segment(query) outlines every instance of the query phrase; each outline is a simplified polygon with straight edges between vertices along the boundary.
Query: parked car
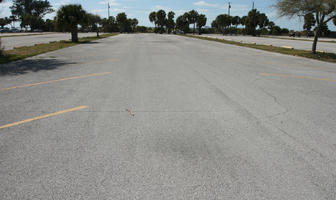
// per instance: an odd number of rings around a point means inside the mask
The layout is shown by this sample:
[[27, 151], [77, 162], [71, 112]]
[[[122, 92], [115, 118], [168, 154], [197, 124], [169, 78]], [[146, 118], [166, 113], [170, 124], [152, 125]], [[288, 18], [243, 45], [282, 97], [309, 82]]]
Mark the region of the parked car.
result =
[[22, 32], [20, 30], [16, 28], [12, 28], [11, 31], [11, 32], [16, 33]]
[[176, 30], [176, 34], [186, 34], [184, 32], [180, 30]]

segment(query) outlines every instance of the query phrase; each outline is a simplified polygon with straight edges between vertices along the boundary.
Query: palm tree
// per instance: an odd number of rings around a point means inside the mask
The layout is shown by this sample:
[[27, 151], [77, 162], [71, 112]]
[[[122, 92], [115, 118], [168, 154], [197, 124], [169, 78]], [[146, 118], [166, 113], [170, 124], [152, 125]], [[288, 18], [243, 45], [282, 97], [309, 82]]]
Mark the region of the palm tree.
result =
[[240, 23], [241, 20], [239, 16], [236, 16], [232, 18], [232, 25], [236, 26], [234, 27], [237, 28]]
[[136, 18], [132, 18], [134, 19], [129, 19], [132, 31], [133, 32], [137, 31], [136, 30], [136, 28], [139, 22], [138, 21]]
[[182, 31], [184, 32], [182, 33], [186, 33], [189, 32], [189, 24], [187, 14], [183, 14], [185, 15], [179, 16], [176, 20], [176, 29]]
[[72, 42], [78, 42], [78, 26], [79, 24], [83, 24], [87, 22], [87, 14], [85, 10], [83, 10], [82, 6], [78, 4], [71, 4], [69, 5], [65, 5], [60, 8], [57, 13], [57, 23], [59, 27], [63, 30], [69, 31], [71, 32], [71, 36]]
[[149, 18], [150, 22], [155, 24], [155, 29], [157, 24], [156, 12], [154, 11], [150, 13]]
[[198, 16], [197, 21], [197, 26], [199, 34], [200, 35], [201, 35], [202, 27], [206, 25], [207, 19], [205, 15], [203, 14], [202, 14]]
[[168, 14], [168, 17], [166, 25], [168, 30], [169, 35], [174, 29], [175, 27], [174, 16], [175, 18], [175, 13], [172, 11], [171, 10]]
[[99, 28], [100, 30], [99, 25], [101, 24], [102, 20], [100, 16], [92, 14], [88, 13], [90, 14], [87, 14], [88, 22], [88, 24], [91, 30], [89, 31], [96, 31], [97, 35], [97, 37], [101, 37], [99, 35]]
[[188, 14], [189, 19], [188, 17], [188, 19], [189, 23], [194, 25], [194, 28], [193, 33], [195, 34], [196, 29], [196, 25], [197, 19], [199, 15], [197, 11], [193, 10], [191, 10]]
[[129, 32], [129, 23], [126, 13], [122, 12], [124, 13], [121, 13], [117, 14], [116, 19], [116, 21], [119, 27], [120, 33]]
[[217, 27], [217, 28], [221, 33], [222, 31], [223, 36], [225, 34], [225, 30], [226, 30], [229, 25], [230, 27], [231, 21], [230, 16], [226, 14], [222, 14], [216, 17], [218, 18], [215, 19], [215, 23]]
[[157, 21], [160, 28], [160, 33], [161, 35], [164, 31], [164, 27], [166, 24], [166, 12], [163, 10], [159, 10], [156, 14]]

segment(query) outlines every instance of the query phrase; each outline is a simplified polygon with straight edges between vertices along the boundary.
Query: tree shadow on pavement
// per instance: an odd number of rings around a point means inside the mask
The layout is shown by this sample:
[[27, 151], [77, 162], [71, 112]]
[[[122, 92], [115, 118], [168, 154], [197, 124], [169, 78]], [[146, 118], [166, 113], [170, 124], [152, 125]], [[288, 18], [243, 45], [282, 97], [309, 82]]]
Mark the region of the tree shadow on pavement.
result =
[[11, 75], [17, 75], [24, 74], [30, 72], [37, 72], [43, 70], [53, 70], [57, 69], [66, 65], [75, 64], [77, 63], [73, 62], [67, 62], [62, 60], [56, 59], [24, 59], [26, 60], [17, 61], [6, 64], [4, 64], [0, 65], [0, 76]]

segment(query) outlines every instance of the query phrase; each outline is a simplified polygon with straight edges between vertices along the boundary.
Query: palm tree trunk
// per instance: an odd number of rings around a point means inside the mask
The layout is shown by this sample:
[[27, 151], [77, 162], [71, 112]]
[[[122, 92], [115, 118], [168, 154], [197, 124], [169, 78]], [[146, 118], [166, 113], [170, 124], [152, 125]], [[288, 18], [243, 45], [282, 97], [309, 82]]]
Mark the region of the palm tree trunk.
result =
[[1, 41], [1, 37], [0, 40], [0, 57], [4, 56], [3, 55], [3, 49]]
[[77, 43], [78, 41], [78, 30], [76, 29], [72, 31], [71, 34], [72, 38], [72, 42], [73, 42]]
[[194, 23], [194, 35], [196, 31], [196, 23]]
[[320, 30], [320, 26], [318, 26], [314, 32], [314, 39], [312, 47], [312, 53], [315, 54], [316, 54], [317, 44]]

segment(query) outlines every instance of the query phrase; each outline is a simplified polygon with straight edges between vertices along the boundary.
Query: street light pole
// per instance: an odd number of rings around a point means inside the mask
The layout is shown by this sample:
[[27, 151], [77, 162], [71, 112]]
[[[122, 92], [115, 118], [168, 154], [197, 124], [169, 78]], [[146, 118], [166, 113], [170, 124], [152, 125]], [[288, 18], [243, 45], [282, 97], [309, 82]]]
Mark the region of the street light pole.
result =
[[108, 2], [108, 20], [110, 17], [110, 4]]
[[228, 6], [228, 15], [230, 18], [229, 32], [230, 35], [231, 33], [231, 25], [232, 21], [230, 15], [230, 13], [231, 5], [229, 1]]
[[228, 6], [228, 14], [230, 17], [230, 13], [231, 5], [229, 1]]

